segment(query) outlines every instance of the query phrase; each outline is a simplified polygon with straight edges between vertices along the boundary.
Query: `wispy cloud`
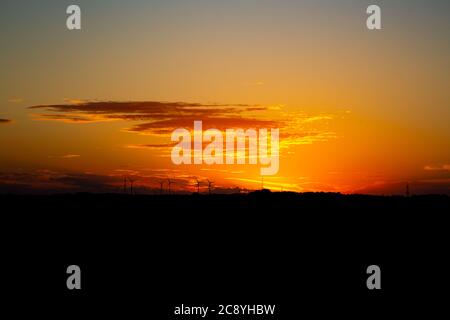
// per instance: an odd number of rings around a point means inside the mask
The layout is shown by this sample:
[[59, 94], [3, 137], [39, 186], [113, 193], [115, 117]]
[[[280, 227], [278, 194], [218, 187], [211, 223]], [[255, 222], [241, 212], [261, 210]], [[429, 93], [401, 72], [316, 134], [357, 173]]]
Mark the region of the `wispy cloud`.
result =
[[13, 122], [11, 121], [13, 120], [9, 119], [0, 118], [0, 124], [7, 124]]
[[445, 194], [450, 195], [450, 178], [433, 178], [431, 179], [424, 179], [413, 181], [408, 182], [404, 181], [378, 181], [357, 190], [353, 190], [354, 193], [366, 194], [387, 195], [405, 195], [406, 191], [406, 186], [408, 183], [410, 194]]
[[175, 146], [177, 144], [175, 143], [166, 143], [164, 144], [136, 144], [128, 145], [125, 147], [132, 149], [163, 149]]
[[78, 158], [81, 156], [77, 154], [64, 154], [66, 155], [54, 156], [49, 156], [49, 158], [68, 159]]
[[64, 173], [52, 170], [41, 169], [30, 172], [0, 172], [0, 192], [13, 193], [39, 193], [84, 192], [112, 192], [117, 190], [121, 180], [118, 178], [105, 175], [100, 175], [84, 173]]
[[[129, 127], [125, 127], [124, 131], [150, 135], [154, 135], [167, 137], [172, 131], [178, 128], [192, 128], [194, 120], [202, 120], [204, 129], [214, 128], [220, 130], [235, 128], [249, 129], [268, 128], [280, 128], [281, 148], [291, 145], [309, 144], [318, 141], [326, 141], [336, 138], [336, 134], [327, 128], [327, 123], [334, 119], [333, 114], [319, 114], [312, 115], [302, 112], [284, 112], [282, 106], [266, 106], [243, 104], [213, 104], [178, 102], [144, 101], [133, 102], [95, 101], [72, 100], [71, 103], [51, 105], [39, 105], [28, 107], [32, 110], [43, 110], [45, 111], [34, 115], [34, 120], [49, 120], [73, 123], [84, 123], [122, 120], [129, 122], [139, 122]], [[165, 145], [131, 145], [132, 148], [160, 148]]]
[[114, 120], [137, 121], [144, 122], [126, 129], [127, 131], [154, 134], [166, 134], [177, 128], [181, 127], [192, 126], [193, 120], [202, 120], [208, 125], [219, 129], [236, 127], [271, 126], [276, 124], [272, 121], [259, 119], [251, 117], [250, 112], [267, 110], [266, 108], [257, 106], [243, 105], [203, 104], [195, 103], [173, 102], [159, 102], [155, 101], [141, 102], [84, 102], [80, 100], [76, 103], [72, 103], [57, 105], [41, 105], [29, 107], [32, 109], [41, 109], [48, 112], [33, 115], [38, 120], [55, 120], [78, 123], [108, 121]]
[[[14, 172], [0, 172], [0, 193], [69, 193], [80, 192], [103, 193], [122, 193], [124, 190], [124, 179], [129, 178], [134, 181], [134, 185], [133, 189], [137, 192], [143, 194], [159, 194], [161, 189], [161, 182], [163, 185], [163, 192], [167, 194], [169, 178], [171, 183], [171, 192], [184, 193], [190, 193], [196, 191], [198, 179], [201, 192], [208, 192], [208, 177], [200, 175], [195, 175], [183, 173], [178, 170], [164, 169], [139, 170], [121, 169], [117, 169], [108, 174], [97, 174], [86, 172], [62, 172], [57, 170], [43, 169], [38, 170]], [[214, 190], [221, 193], [236, 192], [236, 189], [214, 183]]]
[[450, 171], [450, 164], [444, 164], [442, 165], [426, 165], [424, 168], [424, 170], [429, 171]]
[[63, 101], [69, 104], [80, 104], [88, 102], [87, 100], [80, 99], [66, 98], [64, 99], [63, 100]]
[[21, 103], [25, 101], [24, 99], [19, 97], [14, 97], [16, 98], [12, 98], [8, 100], [8, 102], [13, 103]]

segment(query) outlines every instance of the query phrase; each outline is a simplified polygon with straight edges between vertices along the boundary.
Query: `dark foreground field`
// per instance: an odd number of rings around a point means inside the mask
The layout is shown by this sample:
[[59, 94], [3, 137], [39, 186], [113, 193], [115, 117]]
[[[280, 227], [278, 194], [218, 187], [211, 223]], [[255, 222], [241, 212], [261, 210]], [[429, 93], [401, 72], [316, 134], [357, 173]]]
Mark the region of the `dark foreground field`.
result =
[[[90, 194], [39, 196], [0, 196], [1, 204], [3, 289], [14, 307], [18, 301], [23, 308], [15, 308], [16, 312], [28, 311], [32, 308], [53, 312], [62, 318], [68, 313], [98, 315], [121, 314], [133, 319], [138, 314], [150, 319], [198, 319], [194, 317], [176, 318], [171, 314], [176, 304], [277, 304], [279, 308], [278, 318], [285, 319], [301, 318], [309, 311], [317, 316], [344, 315], [365, 319], [370, 315], [402, 315], [406, 312], [424, 312], [427, 316], [448, 300], [448, 258], [450, 198], [446, 196], [381, 197], [332, 194], [303, 194], [258, 192], [251, 194], [221, 195], [188, 195], [136, 196], [116, 194]], [[66, 289], [66, 267], [72, 264], [80, 265], [82, 272], [82, 291], [73, 292]], [[370, 292], [366, 286], [366, 268], [373, 263], [381, 267], [382, 290]]]

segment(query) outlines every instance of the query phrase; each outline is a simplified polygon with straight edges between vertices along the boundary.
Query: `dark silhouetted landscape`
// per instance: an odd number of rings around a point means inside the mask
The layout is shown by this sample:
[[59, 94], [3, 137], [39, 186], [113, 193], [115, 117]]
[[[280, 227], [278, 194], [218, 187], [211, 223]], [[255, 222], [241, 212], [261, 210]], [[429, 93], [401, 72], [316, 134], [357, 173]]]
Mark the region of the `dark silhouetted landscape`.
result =
[[[1, 195], [2, 210], [3, 242], [6, 249], [6, 285], [13, 287], [17, 295], [38, 292], [43, 298], [57, 301], [70, 309], [76, 295], [76, 303], [82, 306], [95, 305], [98, 311], [113, 304], [120, 306], [125, 302], [151, 306], [160, 313], [162, 319], [167, 318], [166, 312], [175, 303], [228, 303], [231, 296], [233, 301], [259, 303], [266, 301], [282, 306], [285, 315], [296, 315], [298, 306], [325, 315], [329, 310], [320, 308], [323, 300], [331, 308], [349, 308], [344, 302], [357, 303], [361, 309], [397, 307], [399, 294], [409, 303], [421, 303], [419, 292], [430, 292], [443, 285], [442, 272], [448, 271], [447, 252], [448, 237], [447, 218], [450, 211], [450, 197], [437, 195], [404, 197], [396, 196], [389, 197], [324, 193], [273, 193], [265, 190], [246, 194], [220, 195], [216, 194], [170, 195], [82, 194], [50, 195]], [[68, 292], [65, 288], [65, 267], [74, 263], [81, 266], [85, 281], [81, 293]], [[365, 282], [367, 265], [378, 264], [383, 270], [383, 291], [368, 292]], [[29, 272], [34, 273], [33, 287], [29, 286]]]

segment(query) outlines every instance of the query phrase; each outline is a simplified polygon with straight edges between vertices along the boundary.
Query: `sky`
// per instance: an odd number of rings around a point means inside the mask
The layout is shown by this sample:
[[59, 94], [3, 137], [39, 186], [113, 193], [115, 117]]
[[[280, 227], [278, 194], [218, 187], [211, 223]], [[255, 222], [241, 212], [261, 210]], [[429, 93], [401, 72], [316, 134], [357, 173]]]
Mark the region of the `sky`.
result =
[[[199, 180], [201, 192], [207, 192], [209, 179], [218, 193], [261, 188], [260, 169], [254, 165], [173, 165], [170, 156], [170, 132], [179, 127], [193, 130], [193, 120], [203, 120], [205, 128], [280, 128], [280, 163], [277, 175], [264, 177], [263, 187], [276, 191], [317, 191], [380, 194], [404, 194], [406, 183], [410, 184], [411, 193], [450, 193], [450, 18], [450, 2], [437, 0], [366, 1], [362, 0], [251, 0], [59, 1], [16, 1], [5, 0], [0, 13], [1, 64], [0, 85], [0, 192], [113, 192], [122, 190], [124, 177], [132, 179], [138, 192], [158, 192], [162, 181], [166, 190], [170, 178], [173, 190], [195, 192]], [[80, 5], [82, 17], [82, 30], [70, 31], [66, 28], [66, 7], [71, 4]], [[366, 8], [371, 4], [379, 4], [382, 14], [382, 30], [369, 31], [366, 26]]]

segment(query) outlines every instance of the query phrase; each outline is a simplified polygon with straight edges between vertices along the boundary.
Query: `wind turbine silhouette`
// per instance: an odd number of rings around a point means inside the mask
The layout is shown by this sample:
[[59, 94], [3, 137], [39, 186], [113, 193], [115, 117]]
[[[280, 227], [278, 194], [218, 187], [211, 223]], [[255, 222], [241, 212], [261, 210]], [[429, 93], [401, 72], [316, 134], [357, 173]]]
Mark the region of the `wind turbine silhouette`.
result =
[[171, 191], [171, 184], [174, 182], [169, 178], [167, 179], [168, 183], [168, 192], [170, 195]]
[[162, 195], [163, 194], [163, 190], [164, 180], [160, 180], [162, 181], [159, 181], [160, 187], [160, 194]]
[[195, 179], [197, 183], [197, 193], [199, 193], [200, 183], [200, 182], [197, 178]]
[[132, 194], [134, 194], [133, 191], [133, 185], [136, 180], [129, 177], [128, 178], [128, 179], [130, 183], [130, 194], [134, 195]]
[[207, 178], [208, 186], [208, 191], [210, 195], [211, 193], [211, 187], [213, 183], [213, 181], [211, 181], [208, 179]]

